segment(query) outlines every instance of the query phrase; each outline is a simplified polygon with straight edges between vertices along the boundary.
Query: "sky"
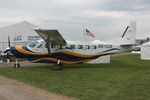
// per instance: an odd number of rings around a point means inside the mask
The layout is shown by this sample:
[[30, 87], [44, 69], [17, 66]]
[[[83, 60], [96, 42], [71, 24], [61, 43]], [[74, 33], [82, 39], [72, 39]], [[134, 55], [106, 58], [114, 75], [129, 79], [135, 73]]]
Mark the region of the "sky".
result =
[[24, 21], [28, 21], [28, 22], [39, 26], [42, 28], [54, 29], [58, 29], [59, 31], [66, 39], [71, 40], [84, 40], [84, 29], [86, 28], [92, 32], [95, 36], [95, 38], [93, 38], [86, 36], [86, 39], [93, 40], [97, 39], [102, 40], [107, 40], [109, 39], [121, 37], [126, 27], [129, 23], [131, 21], [136, 21], [137, 23], [137, 34], [141, 34], [150, 33], [150, 0], [0, 0], [0, 27], [2, 27], [20, 22]]

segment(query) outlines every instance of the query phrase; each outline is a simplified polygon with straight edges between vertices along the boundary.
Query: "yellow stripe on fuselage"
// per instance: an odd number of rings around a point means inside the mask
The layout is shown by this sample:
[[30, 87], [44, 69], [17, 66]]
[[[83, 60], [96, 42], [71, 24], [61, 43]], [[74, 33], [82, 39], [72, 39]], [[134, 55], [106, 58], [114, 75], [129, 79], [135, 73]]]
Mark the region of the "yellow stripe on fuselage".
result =
[[[67, 64], [72, 64], [79, 63], [92, 60], [94, 59], [85, 59], [87, 60], [75, 61], [66, 61], [60, 60], [60, 63]], [[42, 58], [35, 60], [31, 61], [29, 61], [33, 63], [41, 60], [46, 60], [57, 61], [55, 62], [59, 61], [55, 58]]]
[[46, 60], [57, 61], [57, 60], [58, 59], [54, 58], [48, 57], [50, 58], [42, 58], [35, 60], [29, 61], [33, 63], [41, 60]]

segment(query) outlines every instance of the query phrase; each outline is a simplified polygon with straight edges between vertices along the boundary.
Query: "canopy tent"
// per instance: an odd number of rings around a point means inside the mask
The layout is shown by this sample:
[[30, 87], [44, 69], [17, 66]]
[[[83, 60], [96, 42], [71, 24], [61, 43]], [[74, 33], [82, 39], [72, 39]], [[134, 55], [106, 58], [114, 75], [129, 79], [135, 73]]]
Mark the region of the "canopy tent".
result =
[[145, 43], [141, 45], [141, 59], [146, 60], [150, 60], [150, 42], [146, 42], [148, 43]]
[[16, 45], [27, 45], [28, 43], [33, 42], [37, 40], [41, 39], [41, 38], [34, 29], [39, 29], [39, 27], [28, 22], [24, 21], [19, 23], [14, 24], [4, 27], [0, 28], [0, 51], [4, 51], [8, 46], [8, 37], [10, 40], [10, 44], [11, 46]]

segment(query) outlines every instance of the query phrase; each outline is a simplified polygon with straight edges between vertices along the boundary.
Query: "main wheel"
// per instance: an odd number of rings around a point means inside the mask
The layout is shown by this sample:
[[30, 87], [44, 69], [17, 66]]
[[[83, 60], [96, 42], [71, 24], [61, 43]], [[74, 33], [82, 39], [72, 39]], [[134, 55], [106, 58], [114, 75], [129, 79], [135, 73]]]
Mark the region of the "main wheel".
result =
[[53, 65], [51, 68], [51, 70], [56, 71], [58, 71], [63, 70], [62, 66], [58, 65]]
[[20, 68], [20, 64], [18, 63], [19, 64], [14, 64], [14, 68]]

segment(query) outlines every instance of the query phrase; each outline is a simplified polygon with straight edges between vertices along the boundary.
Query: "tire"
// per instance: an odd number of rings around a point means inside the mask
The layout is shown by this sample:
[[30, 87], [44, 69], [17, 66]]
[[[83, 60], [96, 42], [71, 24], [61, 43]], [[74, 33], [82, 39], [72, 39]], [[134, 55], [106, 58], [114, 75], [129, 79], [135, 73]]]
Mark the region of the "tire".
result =
[[61, 63], [59, 63], [59, 66], [63, 66], [63, 64]]
[[17, 67], [20, 68], [20, 64], [18, 62]]
[[20, 68], [20, 64], [18, 63], [19, 64], [14, 64], [14, 68]]

